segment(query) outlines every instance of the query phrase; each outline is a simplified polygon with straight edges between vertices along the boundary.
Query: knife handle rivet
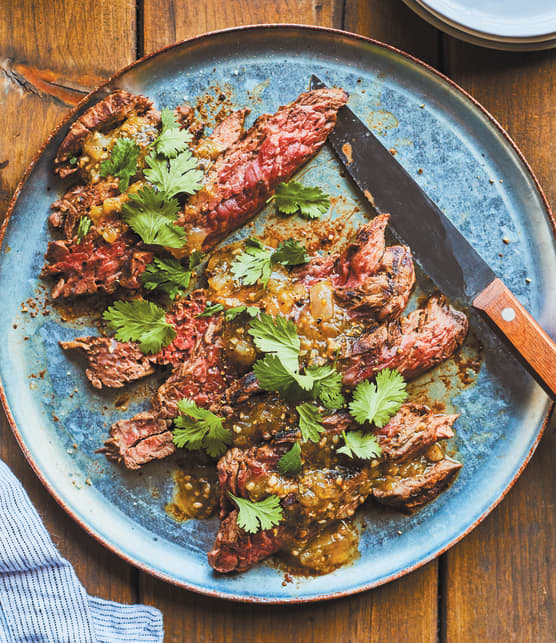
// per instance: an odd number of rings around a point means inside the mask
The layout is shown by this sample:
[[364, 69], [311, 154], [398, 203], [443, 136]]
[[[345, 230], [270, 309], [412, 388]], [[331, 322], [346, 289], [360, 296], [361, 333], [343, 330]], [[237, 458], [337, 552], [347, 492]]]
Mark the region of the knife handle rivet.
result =
[[513, 321], [515, 319], [516, 315], [515, 311], [512, 307], [507, 307], [502, 310], [501, 314], [504, 321], [509, 322]]

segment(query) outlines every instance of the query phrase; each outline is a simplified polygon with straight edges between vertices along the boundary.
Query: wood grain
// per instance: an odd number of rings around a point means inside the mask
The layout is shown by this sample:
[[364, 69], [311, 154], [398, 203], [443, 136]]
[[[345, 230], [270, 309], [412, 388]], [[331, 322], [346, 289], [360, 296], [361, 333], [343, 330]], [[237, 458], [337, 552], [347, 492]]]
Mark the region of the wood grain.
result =
[[[553, 641], [556, 585], [554, 573], [556, 524], [555, 519], [556, 489], [553, 461], [556, 422], [553, 417], [553, 426], [541, 443], [532, 461], [507, 498], [486, 521], [449, 552], [445, 559], [446, 576], [443, 581], [446, 591], [443, 620], [443, 637], [451, 643], [473, 641]], [[512, 53], [484, 50], [446, 37], [445, 56], [446, 73], [478, 99], [504, 126], [527, 157], [553, 206], [556, 200], [556, 182], [554, 178], [554, 159], [556, 151], [556, 109], [554, 99], [556, 87], [556, 52]]]
[[346, 0], [344, 15], [344, 29], [385, 42], [409, 53], [434, 66], [437, 66], [440, 38], [439, 32], [416, 16], [409, 8], [400, 1], [382, 0]]
[[144, 26], [143, 41], [146, 54], [171, 43], [214, 30], [258, 23], [275, 23], [284, 22], [337, 27], [341, 27], [342, 0], [207, 0], [200, 2], [184, 2], [180, 0], [144, 0]]
[[166, 642], [193, 641], [200, 643], [218, 641], [229, 643], [283, 643], [287, 641], [306, 643], [330, 641], [336, 643], [394, 643], [398, 642], [431, 643], [436, 640], [437, 623], [436, 600], [436, 565], [432, 563], [407, 577], [372, 591], [347, 598], [319, 604], [276, 607], [238, 604], [204, 597], [174, 588], [149, 577], [142, 577], [143, 587], [141, 599], [162, 609], [165, 615]]
[[[13, 0], [3, 3], [0, 15], [0, 78], [3, 83], [2, 106], [0, 113], [1, 146], [0, 151], [0, 211], [2, 215], [9, 199], [25, 168], [55, 125], [82, 96], [116, 70], [135, 58], [135, 4], [130, 0], [114, 2], [110, 0]], [[25, 461], [2, 413], [0, 428], [0, 456], [12, 469], [22, 482], [63, 554], [70, 560], [90, 593], [115, 600], [133, 601], [135, 597], [135, 571], [94, 541], [56, 505]]]
[[496, 279], [480, 293], [473, 302], [474, 307], [484, 312], [487, 316], [514, 346], [549, 395], [556, 400], [556, 345], [500, 279]]
[[[234, 604], [205, 598], [167, 585], [141, 573], [140, 580], [140, 599], [164, 611], [167, 640], [260, 642], [269, 643], [287, 640], [305, 641], [366, 642], [431, 642], [436, 640], [437, 626], [437, 561], [403, 579], [365, 594], [320, 605], [297, 606], [292, 608], [277, 608]], [[236, 25], [266, 22], [297, 22], [339, 27], [341, 18], [340, 3], [331, 1], [287, 1], [267, 2], [239, 0], [208, 0], [196, 6], [169, 0], [145, 0], [143, 40], [146, 52], [202, 32]], [[387, 39], [395, 33], [400, 44], [405, 36], [429, 61], [434, 59], [436, 46], [430, 47], [431, 34], [435, 38], [433, 29], [422, 39], [420, 48], [414, 35], [415, 21], [402, 4], [372, 0], [367, 9], [354, 11], [356, 3], [348, 2], [349, 29], [381, 39]]]

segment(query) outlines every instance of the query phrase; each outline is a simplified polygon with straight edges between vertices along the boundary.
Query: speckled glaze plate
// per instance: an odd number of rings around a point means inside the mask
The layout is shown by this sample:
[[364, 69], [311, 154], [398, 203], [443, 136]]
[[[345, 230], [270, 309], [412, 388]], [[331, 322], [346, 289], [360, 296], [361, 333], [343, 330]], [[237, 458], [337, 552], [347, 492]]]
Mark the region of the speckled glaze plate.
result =
[[[556, 333], [556, 256], [550, 210], [530, 169], [501, 127], [462, 90], [425, 65], [385, 45], [340, 31], [296, 26], [259, 26], [205, 35], [170, 47], [129, 67], [85, 99], [52, 136], [19, 187], [4, 234], [0, 265], [0, 286], [2, 290], [0, 360], [3, 402], [16, 437], [32, 466], [54, 497], [87, 531], [126, 560], [159, 577], [198, 592], [236, 600], [279, 603], [319, 600], [358, 592], [399, 577], [439, 555], [465, 535], [500, 501], [529, 459], [540, 438], [550, 405], [546, 396], [473, 313], [470, 324], [484, 346], [479, 370], [475, 343], [471, 338], [458, 362], [450, 362], [412, 384], [413, 396], [438, 400], [462, 413], [449, 451], [465, 463], [454, 485], [429, 506], [409, 517], [369, 504], [361, 512], [368, 526], [362, 533], [357, 560], [324, 577], [301, 578], [285, 584], [283, 571], [265, 563], [241, 575], [215, 575], [205, 559], [217, 529], [217, 519], [177, 523], [163, 509], [172, 497], [175, 459], [147, 465], [141, 472], [128, 472], [95, 453], [113, 421], [145, 409], [152, 382], [135, 386], [126, 413], [116, 407], [121, 391], [98, 392], [89, 386], [81, 364], [63, 355], [57, 341], [96, 331], [90, 320], [65, 321], [53, 307], [44, 315], [45, 287], [38, 278], [50, 233], [46, 222], [51, 202], [66, 186], [52, 174], [54, 153], [75, 117], [115, 87], [146, 94], [163, 107], [203, 97], [210, 117], [222, 109], [218, 96], [224, 92], [226, 105], [251, 106], [251, 119], [293, 99], [307, 87], [313, 71], [328, 84], [342, 85], [350, 94], [350, 106], [371, 127], [478, 250], [550, 334]], [[372, 214], [340, 172], [340, 165], [326, 146], [304, 170], [306, 183], [322, 185], [335, 199], [331, 216], [345, 218], [346, 234]], [[270, 208], [256, 219], [259, 232], [273, 216]], [[426, 278], [419, 278], [420, 287], [427, 290]]]

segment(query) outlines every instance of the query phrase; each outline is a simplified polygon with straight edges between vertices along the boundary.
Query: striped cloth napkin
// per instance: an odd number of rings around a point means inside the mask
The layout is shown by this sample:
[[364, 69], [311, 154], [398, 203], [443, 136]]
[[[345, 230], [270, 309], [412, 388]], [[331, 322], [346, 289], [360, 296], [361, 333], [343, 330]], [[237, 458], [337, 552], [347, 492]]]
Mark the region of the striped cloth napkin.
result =
[[69, 562], [60, 556], [24, 489], [5, 464], [0, 461], [0, 643], [123, 643], [163, 642], [163, 625], [160, 610], [141, 605], [124, 605], [88, 596]]

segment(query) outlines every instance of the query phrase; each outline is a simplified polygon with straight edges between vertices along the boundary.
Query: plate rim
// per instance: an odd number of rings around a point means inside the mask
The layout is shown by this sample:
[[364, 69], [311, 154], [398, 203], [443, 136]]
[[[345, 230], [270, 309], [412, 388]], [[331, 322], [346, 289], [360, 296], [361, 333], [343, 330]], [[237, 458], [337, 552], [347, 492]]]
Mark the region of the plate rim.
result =
[[[171, 49], [187, 46], [224, 34], [272, 30], [294, 29], [343, 37], [380, 47], [420, 66], [455, 89], [488, 119], [515, 152], [532, 181], [541, 199], [548, 221], [551, 225], [554, 238], [556, 239], [556, 221], [545, 194], [534, 172], [516, 143], [491, 113], [472, 96], [451, 79], [420, 59], [391, 45], [366, 36], [335, 28], [293, 23], [262, 23], [209, 31], [165, 46], [123, 67], [84, 96], [55, 127], [29, 163], [14, 191], [0, 229], [0, 252], [2, 251], [7, 228], [23, 187], [50, 142], [75, 116], [92, 95], [108, 86], [129, 70]], [[384, 578], [352, 589], [305, 597], [273, 598], [242, 596], [201, 587], [177, 579], [129, 556], [87, 524], [71, 509], [37, 466], [21, 435], [10, 408], [3, 384], [0, 377], [0, 400], [10, 427], [28, 463], [41, 482], [60, 507], [89, 535], [126, 562], [156, 578], [202, 595], [236, 602], [260, 604], [298, 604], [318, 602], [354, 595], [388, 583], [412, 572], [443, 554], [466, 536], [498, 506], [513, 486], [531, 459], [547, 427], [556, 403], [550, 404], [543, 422], [533, 443], [523, 462], [499, 497], [462, 533], [441, 549], [409, 566]]]
[[421, 0], [403, 0], [406, 6], [413, 11], [416, 15], [444, 33], [464, 42], [480, 47], [494, 50], [519, 52], [528, 51], [543, 51], [552, 49], [556, 47], [556, 32], [548, 33], [546, 37], [528, 38], [497, 36], [488, 32], [482, 32], [453, 21], [449, 18], [436, 12]]
[[[508, 33], [499, 33], [486, 29], [481, 29], [468, 23], [457, 20], [454, 15], [448, 12], [449, 7], [446, 6], [442, 7], [436, 6], [435, 0], [417, 0], [417, 2], [440, 19], [454, 25], [456, 25], [463, 30], [491, 39], [503, 42], [539, 40], [551, 40], [556, 34], [556, 30], [533, 33], [522, 35], [512, 35]], [[441, 4], [444, 0], [440, 0]]]

